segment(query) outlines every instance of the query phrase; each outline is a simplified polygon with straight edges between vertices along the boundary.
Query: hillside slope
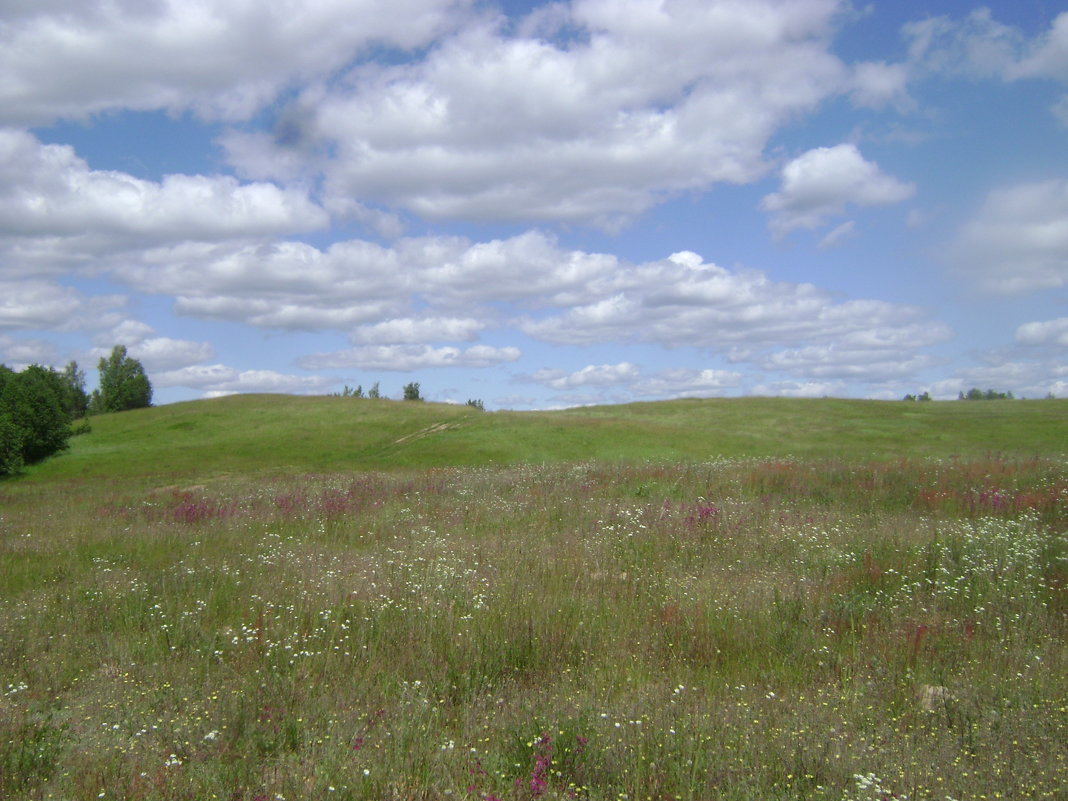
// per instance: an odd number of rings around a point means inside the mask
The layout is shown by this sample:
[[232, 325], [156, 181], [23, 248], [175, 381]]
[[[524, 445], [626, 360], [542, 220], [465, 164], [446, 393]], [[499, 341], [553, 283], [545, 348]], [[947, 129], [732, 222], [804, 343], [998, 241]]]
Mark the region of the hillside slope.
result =
[[154, 476], [163, 481], [232, 474], [283, 473], [592, 460], [705, 459], [728, 456], [888, 459], [907, 457], [980, 457], [994, 452], [1017, 457], [1064, 455], [1068, 450], [1068, 400], [916, 403], [826, 399], [741, 398], [669, 401], [539, 412], [480, 412], [467, 406], [360, 399], [274, 395], [243, 395], [182, 403], [92, 418], [90, 434], [72, 438], [70, 450], [29, 470], [14, 483]]

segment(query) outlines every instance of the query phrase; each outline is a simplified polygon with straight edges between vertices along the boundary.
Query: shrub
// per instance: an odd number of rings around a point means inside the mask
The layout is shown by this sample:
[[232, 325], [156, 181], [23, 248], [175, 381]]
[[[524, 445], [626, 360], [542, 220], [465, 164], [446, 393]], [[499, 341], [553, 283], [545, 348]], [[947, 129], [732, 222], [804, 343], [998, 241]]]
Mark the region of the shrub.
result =
[[0, 365], [0, 475], [15, 473], [25, 464], [33, 463], [64, 449], [71, 434], [71, 416], [65, 405], [66, 390], [62, 377], [52, 369], [33, 364], [17, 374]]
[[22, 450], [24, 438], [24, 432], [15, 422], [12, 415], [0, 405], [0, 476], [17, 473], [23, 466]]

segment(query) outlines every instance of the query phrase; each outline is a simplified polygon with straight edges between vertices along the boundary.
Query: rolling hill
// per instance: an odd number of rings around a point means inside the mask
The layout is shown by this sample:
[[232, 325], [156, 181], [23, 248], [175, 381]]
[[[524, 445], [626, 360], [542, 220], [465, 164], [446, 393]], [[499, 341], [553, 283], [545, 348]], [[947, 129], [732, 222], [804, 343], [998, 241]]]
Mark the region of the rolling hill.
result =
[[831, 399], [741, 398], [666, 401], [539, 412], [481, 412], [470, 407], [435, 403], [276, 395], [242, 395], [174, 404], [91, 418], [92, 432], [72, 439], [69, 451], [33, 467], [12, 483], [154, 476], [162, 482], [231, 474], [314, 472], [598, 460], [699, 460], [728, 456], [871, 459], [976, 457], [996, 453], [1016, 457], [1064, 455], [1068, 441], [1068, 400], [921, 403]]

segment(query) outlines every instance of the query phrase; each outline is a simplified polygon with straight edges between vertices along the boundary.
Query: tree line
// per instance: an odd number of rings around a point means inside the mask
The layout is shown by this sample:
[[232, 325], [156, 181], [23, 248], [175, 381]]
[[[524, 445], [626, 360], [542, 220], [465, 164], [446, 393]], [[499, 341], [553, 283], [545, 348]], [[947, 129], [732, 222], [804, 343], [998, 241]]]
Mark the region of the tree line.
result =
[[[972, 388], [966, 392], [962, 390], [958, 395], [958, 400], [1010, 400], [1015, 399], [1014, 393], [1010, 390], [1005, 392], [988, 389], [984, 391], [977, 388]], [[928, 401], [932, 400], [930, 393], [926, 391], [919, 395], [907, 394], [903, 397], [905, 401]], [[1046, 397], [1053, 398], [1052, 393]]]
[[[365, 394], [362, 385], [358, 385], [354, 390], [346, 384], [340, 393], [331, 393], [335, 397], [381, 399], [380, 383], [376, 381]], [[420, 384], [417, 382], [411, 382], [403, 387], [403, 399], [411, 401], [420, 401], [424, 400], [420, 391]]]
[[[375, 382], [366, 393], [361, 385], [357, 385], [354, 389], [346, 384], [341, 392], [331, 393], [332, 397], [382, 399], [379, 382]], [[423, 401], [419, 382], [412, 382], [403, 386], [403, 401]], [[465, 405], [484, 411], [484, 402], [480, 399], [469, 399]]]
[[958, 396], [958, 400], [1010, 400], [1014, 399], [1014, 395], [1012, 391], [1005, 392], [997, 391], [990, 389], [983, 391], [977, 388], [972, 388], [966, 393], [962, 390]]
[[107, 358], [101, 358], [98, 364], [99, 386], [91, 393], [86, 393], [84, 373], [73, 360], [61, 372], [35, 363], [17, 372], [0, 363], [0, 476], [15, 474], [26, 465], [37, 462], [68, 447], [70, 436], [90, 430], [86, 416], [151, 406], [152, 386], [139, 361], [129, 356], [125, 346], [115, 346]]

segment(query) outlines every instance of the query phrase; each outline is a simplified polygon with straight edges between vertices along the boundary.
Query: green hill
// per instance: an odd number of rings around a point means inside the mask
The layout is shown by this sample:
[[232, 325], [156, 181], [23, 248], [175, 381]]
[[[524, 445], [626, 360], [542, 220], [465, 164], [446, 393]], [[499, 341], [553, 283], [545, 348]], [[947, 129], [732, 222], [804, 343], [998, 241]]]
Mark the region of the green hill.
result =
[[277, 396], [236, 396], [99, 416], [66, 452], [0, 483], [0, 794], [5, 801], [124, 799], [503, 799], [720, 799], [726, 801], [1063, 797], [1068, 687], [1068, 402], [1051, 400], [929, 403], [745, 398], [662, 402], [532, 413], [486, 413], [467, 407], [414, 402]]
[[1016, 457], [1063, 455], [1068, 441], [1068, 400], [923, 403], [829, 399], [742, 398], [666, 401], [539, 412], [481, 412], [468, 406], [344, 398], [273, 395], [242, 395], [168, 405], [91, 418], [92, 432], [72, 439], [69, 451], [32, 468], [12, 483], [108, 478], [155, 478], [163, 482], [233, 474], [288, 473], [597, 460], [700, 460], [728, 456], [866, 459], [978, 457], [995, 453]]

